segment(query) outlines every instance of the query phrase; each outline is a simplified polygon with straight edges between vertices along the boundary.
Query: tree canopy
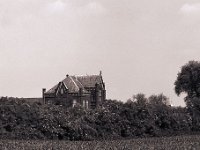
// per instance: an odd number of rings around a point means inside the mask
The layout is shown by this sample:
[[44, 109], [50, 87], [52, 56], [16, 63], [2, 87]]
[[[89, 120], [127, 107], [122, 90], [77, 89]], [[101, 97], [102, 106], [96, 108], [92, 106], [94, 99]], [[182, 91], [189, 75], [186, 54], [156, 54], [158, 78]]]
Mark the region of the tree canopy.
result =
[[182, 66], [181, 70], [178, 74], [177, 78], [174, 84], [175, 84], [175, 92], [178, 96], [182, 93], [186, 93], [188, 98], [196, 97], [200, 97], [200, 62], [196, 61], [189, 61], [188, 63], [183, 66]]
[[185, 97], [185, 101], [187, 106], [187, 110], [192, 118], [193, 130], [199, 129], [200, 127], [200, 62], [198, 61], [189, 61], [188, 63], [183, 66], [182, 66], [181, 70], [178, 74], [177, 78], [175, 82], [175, 91], [177, 95], [180, 95], [181, 93], [185, 93], [188, 95]]

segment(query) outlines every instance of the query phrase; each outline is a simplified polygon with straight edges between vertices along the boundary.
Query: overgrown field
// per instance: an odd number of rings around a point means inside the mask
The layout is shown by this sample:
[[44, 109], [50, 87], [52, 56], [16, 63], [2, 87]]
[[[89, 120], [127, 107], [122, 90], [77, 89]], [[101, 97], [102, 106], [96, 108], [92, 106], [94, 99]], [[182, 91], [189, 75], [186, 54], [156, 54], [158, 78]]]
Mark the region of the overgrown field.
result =
[[144, 150], [155, 150], [153, 149], [160, 150], [196, 150], [200, 149], [200, 136], [194, 135], [190, 136], [181, 136], [173, 137], [151, 138], [144, 138], [138, 139], [124, 140], [102, 141], [74, 141], [76, 142], [70, 141], [59, 141], [53, 140], [55, 141], [46, 140], [48, 141], [36, 140], [1, 140], [0, 143], [0, 149], [3, 150], [53, 150], [86, 150], [138, 150], [136, 149]]

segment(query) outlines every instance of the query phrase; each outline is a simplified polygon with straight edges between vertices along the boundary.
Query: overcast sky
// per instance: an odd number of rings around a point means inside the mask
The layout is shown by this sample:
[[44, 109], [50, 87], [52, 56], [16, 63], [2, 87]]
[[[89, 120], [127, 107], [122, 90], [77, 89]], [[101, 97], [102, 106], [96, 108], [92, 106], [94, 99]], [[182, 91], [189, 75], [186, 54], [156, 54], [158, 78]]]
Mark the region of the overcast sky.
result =
[[107, 98], [116, 99], [125, 101], [133, 95], [141, 92], [148, 95], [163, 93], [169, 97], [174, 105], [184, 105], [183, 97], [179, 98], [174, 94], [174, 82], [181, 66], [191, 60], [199, 60], [200, 56], [200, 4], [199, 0], [175, 0], [171, 1], [163, 0], [0, 0], [0, 96], [30, 97], [40, 97], [42, 92], [43, 87], [48, 89], [64, 78], [66, 74], [75, 75], [98, 74], [102, 70], [107, 92]]

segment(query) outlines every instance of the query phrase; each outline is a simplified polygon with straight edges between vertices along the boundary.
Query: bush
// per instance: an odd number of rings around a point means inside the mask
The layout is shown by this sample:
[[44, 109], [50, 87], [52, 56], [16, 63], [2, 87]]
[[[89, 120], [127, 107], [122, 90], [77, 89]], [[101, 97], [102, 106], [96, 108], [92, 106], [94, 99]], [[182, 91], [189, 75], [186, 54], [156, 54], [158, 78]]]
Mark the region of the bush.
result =
[[[93, 110], [86, 110], [79, 106], [72, 108], [68, 108], [63, 105], [41, 105], [37, 103], [28, 103], [16, 98], [3, 97], [0, 101], [0, 138], [5, 139], [47, 139], [70, 140], [85, 140], [108, 139], [113, 139], [154, 136], [174, 135], [178, 132], [184, 133], [186, 132], [190, 132], [192, 127], [192, 121], [190, 116], [187, 112], [185, 108], [176, 107], [172, 107], [159, 99], [165, 96], [157, 96], [146, 98], [144, 94], [139, 94], [125, 103], [114, 100], [106, 100], [101, 108]], [[156, 99], [156, 103], [152, 102]]]

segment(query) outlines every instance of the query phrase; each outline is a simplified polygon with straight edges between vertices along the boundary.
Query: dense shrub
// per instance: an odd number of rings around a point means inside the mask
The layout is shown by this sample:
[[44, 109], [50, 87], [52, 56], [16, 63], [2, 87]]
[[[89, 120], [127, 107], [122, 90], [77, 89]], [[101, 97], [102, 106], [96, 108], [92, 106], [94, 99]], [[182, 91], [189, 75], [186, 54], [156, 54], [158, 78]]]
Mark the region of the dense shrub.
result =
[[171, 107], [166, 101], [168, 100], [163, 95], [153, 96], [146, 98], [144, 94], [138, 94], [125, 103], [114, 100], [106, 100], [101, 108], [93, 110], [86, 110], [79, 106], [72, 108], [68, 108], [62, 105], [52, 105], [50, 104], [42, 105], [38, 103], [29, 103], [17, 98], [10, 98], [4, 97], [0, 99], [0, 138], [19, 139], [48, 139], [71, 140], [84, 140], [107, 139], [114, 139], [125, 138], [154, 136], [173, 135], [179, 132], [181, 133], [190, 132], [192, 128], [192, 122], [191, 117], [187, 112], [185, 108], [177, 107]]

